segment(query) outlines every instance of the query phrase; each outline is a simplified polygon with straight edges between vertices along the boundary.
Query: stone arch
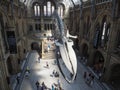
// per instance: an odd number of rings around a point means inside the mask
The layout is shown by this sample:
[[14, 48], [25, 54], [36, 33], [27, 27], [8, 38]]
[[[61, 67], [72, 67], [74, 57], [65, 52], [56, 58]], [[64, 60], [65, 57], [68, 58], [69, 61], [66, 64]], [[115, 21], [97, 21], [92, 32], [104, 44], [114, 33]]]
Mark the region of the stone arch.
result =
[[105, 60], [104, 57], [101, 52], [97, 50], [97, 51], [94, 52], [93, 61], [93, 66], [92, 64], [93, 68], [93, 70], [100, 78], [103, 72], [104, 64]]
[[[109, 35], [111, 31], [110, 32], [111, 22], [111, 15], [109, 11], [107, 10], [103, 10], [103, 11], [99, 13], [99, 14], [96, 18], [94, 25], [93, 23], [94, 27], [93, 28], [95, 33], [94, 36], [95, 36], [94, 38], [93, 36], [94, 40], [95, 41], [95, 38], [97, 36], [98, 37], [97, 42], [95, 42], [94, 42], [94, 45], [95, 48], [98, 48], [98, 46], [101, 48], [105, 49], [106, 51], [107, 47], [107, 43], [109, 39]], [[99, 28], [97, 24], [99, 23]], [[96, 45], [95, 44], [96, 43]]]
[[[34, 6], [37, 6], [35, 5], [40, 6], [40, 3], [38, 1], [34, 1], [33, 3], [32, 1], [31, 8], [31, 13], [32, 11], [31, 15], [34, 16], [35, 16]], [[40, 13], [41, 15], [41, 12]], [[31, 31], [32, 31], [32, 30], [31, 29]]]
[[94, 24], [91, 24], [94, 26], [90, 27], [94, 29], [95, 32], [95, 28], [93, 28], [97, 25], [95, 24], [98, 23], [100, 24], [100, 27], [103, 19], [103, 17], [107, 16], [105, 17], [107, 17], [106, 20], [108, 23], [111, 23], [111, 12], [107, 10], [102, 10], [104, 11], [100, 12], [99, 13], [96, 17]]
[[117, 90], [119, 90], [120, 88], [120, 63], [116, 63], [116, 64], [111, 65], [110, 77], [109, 80], [113, 87]]
[[64, 3], [59, 3], [60, 6], [61, 4], [64, 10], [66, 9]]
[[31, 45], [31, 50], [35, 50], [39, 53], [41, 53], [41, 48], [38, 42], [32, 42]]
[[13, 70], [12, 60], [12, 56], [9, 56], [7, 59], [6, 64], [7, 62], [7, 69], [9, 74], [12, 75], [14, 71]]
[[58, 9], [60, 7], [62, 7], [63, 11], [63, 15], [65, 15], [65, 9], [66, 9], [64, 4], [63, 3], [59, 3], [58, 5]]

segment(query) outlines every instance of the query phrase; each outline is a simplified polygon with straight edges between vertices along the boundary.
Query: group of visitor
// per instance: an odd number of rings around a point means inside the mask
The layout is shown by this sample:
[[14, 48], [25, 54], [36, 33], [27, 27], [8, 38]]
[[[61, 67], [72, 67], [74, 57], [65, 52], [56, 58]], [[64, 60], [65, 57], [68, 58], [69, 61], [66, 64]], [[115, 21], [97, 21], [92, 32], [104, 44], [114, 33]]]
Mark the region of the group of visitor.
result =
[[90, 74], [92, 73], [84, 72], [84, 76], [83, 76], [85, 80], [85, 81], [88, 85], [92, 86], [94, 82], [94, 75]]
[[54, 82], [51, 86], [51, 88], [48, 88], [43, 81], [40, 85], [39, 81], [36, 81], [35, 85], [36, 85], [37, 90], [65, 90], [63, 89], [62, 89], [61, 84], [59, 78], [57, 84], [55, 83]]
[[53, 73], [52, 73], [54, 77], [59, 77], [59, 72], [54, 70], [53, 69]]

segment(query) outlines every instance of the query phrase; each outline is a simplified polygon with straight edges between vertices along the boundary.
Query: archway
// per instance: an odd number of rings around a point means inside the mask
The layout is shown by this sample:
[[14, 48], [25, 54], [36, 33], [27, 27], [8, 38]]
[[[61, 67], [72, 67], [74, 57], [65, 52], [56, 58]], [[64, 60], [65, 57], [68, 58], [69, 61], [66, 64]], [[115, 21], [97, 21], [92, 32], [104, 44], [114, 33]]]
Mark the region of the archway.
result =
[[41, 47], [40, 47], [38, 42], [32, 42], [31, 46], [31, 50], [35, 50], [39, 52], [37, 53], [41, 53]]
[[110, 82], [115, 89], [115, 90], [119, 90], [120, 88], [120, 64], [116, 64], [112, 66], [111, 69], [110, 78]]
[[7, 66], [8, 72], [11, 76], [13, 74], [12, 61], [10, 57], [10, 55], [7, 60]]
[[103, 55], [102, 56], [101, 52], [97, 51], [94, 53], [93, 64], [93, 69], [95, 73], [99, 76], [100, 79], [101, 76], [103, 71], [104, 61], [105, 61]]

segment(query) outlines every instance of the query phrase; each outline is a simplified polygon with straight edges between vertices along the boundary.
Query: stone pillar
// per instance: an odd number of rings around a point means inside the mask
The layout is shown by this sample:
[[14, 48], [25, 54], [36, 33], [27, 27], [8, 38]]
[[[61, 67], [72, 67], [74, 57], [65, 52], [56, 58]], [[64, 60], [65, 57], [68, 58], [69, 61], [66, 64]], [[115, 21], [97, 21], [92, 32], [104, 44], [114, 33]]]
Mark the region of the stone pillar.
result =
[[[79, 46], [80, 48], [78, 49], [81, 50], [81, 42], [83, 38], [83, 20], [84, 19], [80, 18], [80, 24], [79, 37]], [[78, 51], [80, 52], [82, 51]], [[80, 53], [80, 54], [81, 54], [82, 53]]]
[[13, 72], [14, 74], [18, 73], [19, 67], [18, 63], [17, 56], [15, 53], [13, 56], [12, 54], [12, 63], [11, 61], [13, 68]]
[[44, 29], [44, 21], [42, 17], [41, 19], [41, 30], [43, 33]]
[[[90, 35], [89, 39], [90, 37], [89, 41], [90, 40], [89, 44], [88, 55], [89, 53], [88, 63], [86, 63], [90, 66], [93, 65], [94, 54], [95, 50], [93, 47], [93, 41], [96, 28], [95, 30], [94, 26], [96, 26], [94, 24], [90, 26], [92, 27], [88, 30], [90, 30]], [[92, 19], [91, 23], [95, 23], [95, 19]]]
[[41, 49], [42, 51], [41, 55], [43, 59], [44, 57], [44, 45], [45, 41], [44, 38], [41, 42], [42, 46], [41, 44], [42, 48]]
[[11, 90], [7, 82], [7, 77], [6, 79], [7, 76], [6, 69], [4, 65], [4, 61], [0, 61], [0, 90]]

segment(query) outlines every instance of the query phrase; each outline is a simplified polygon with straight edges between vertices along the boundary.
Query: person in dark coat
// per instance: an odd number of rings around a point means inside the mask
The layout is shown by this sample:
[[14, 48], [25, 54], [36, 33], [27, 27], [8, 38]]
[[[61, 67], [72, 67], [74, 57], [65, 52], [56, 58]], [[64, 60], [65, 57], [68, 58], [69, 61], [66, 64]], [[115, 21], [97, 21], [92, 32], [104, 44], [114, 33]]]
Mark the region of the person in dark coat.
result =
[[37, 90], [39, 89], [39, 82], [38, 81], [34, 84], [36, 84]]

